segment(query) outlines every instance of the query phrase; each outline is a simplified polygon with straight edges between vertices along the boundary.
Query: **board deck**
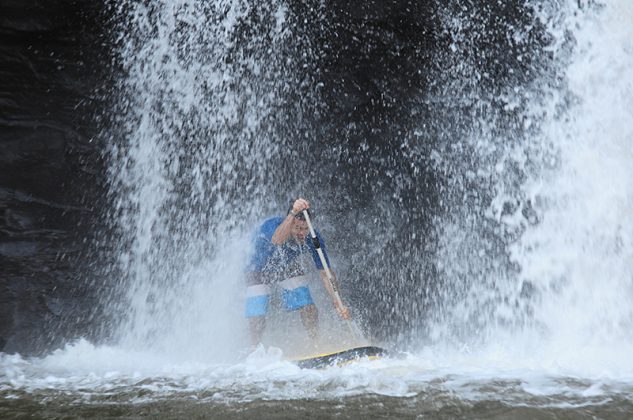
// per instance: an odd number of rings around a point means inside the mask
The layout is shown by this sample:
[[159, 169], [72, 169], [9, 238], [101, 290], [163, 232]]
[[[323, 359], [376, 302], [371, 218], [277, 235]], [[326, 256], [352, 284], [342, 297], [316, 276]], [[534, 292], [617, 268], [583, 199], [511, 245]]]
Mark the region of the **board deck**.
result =
[[324, 368], [330, 366], [341, 366], [358, 360], [363, 358], [376, 359], [383, 357], [387, 354], [386, 350], [375, 346], [364, 346], [338, 351], [333, 353], [319, 354], [308, 357], [300, 358], [291, 360], [301, 368]]

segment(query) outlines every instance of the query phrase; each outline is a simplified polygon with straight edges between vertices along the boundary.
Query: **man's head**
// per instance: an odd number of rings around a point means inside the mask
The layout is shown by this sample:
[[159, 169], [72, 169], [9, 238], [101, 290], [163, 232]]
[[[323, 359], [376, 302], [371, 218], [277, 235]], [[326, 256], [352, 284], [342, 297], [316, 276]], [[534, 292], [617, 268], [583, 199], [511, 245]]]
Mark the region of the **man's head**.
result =
[[[306, 238], [309, 233], [309, 227], [302, 211], [294, 216], [292, 230], [292, 235], [294, 239], [300, 243], [305, 242]], [[311, 219], [314, 217], [313, 213], [310, 209], [306, 209]], [[288, 212], [290, 213], [292, 209], [292, 202]]]
[[306, 220], [302, 218], [300, 219], [295, 217], [293, 221], [292, 230], [292, 235], [295, 240], [300, 243], [304, 243], [309, 232], [309, 228]]

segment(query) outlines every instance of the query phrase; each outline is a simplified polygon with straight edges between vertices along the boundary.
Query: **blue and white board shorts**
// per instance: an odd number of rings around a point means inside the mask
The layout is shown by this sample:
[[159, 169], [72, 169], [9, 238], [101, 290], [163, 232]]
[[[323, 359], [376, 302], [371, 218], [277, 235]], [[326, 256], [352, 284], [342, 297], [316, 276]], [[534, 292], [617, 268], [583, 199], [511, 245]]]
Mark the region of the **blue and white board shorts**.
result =
[[[307, 277], [304, 275], [293, 277], [285, 280], [279, 283], [282, 288], [282, 298], [284, 307], [286, 311], [293, 311], [314, 303], [307, 284]], [[246, 290], [246, 318], [264, 316], [267, 313], [271, 290], [269, 285], [260, 284], [248, 286]]]

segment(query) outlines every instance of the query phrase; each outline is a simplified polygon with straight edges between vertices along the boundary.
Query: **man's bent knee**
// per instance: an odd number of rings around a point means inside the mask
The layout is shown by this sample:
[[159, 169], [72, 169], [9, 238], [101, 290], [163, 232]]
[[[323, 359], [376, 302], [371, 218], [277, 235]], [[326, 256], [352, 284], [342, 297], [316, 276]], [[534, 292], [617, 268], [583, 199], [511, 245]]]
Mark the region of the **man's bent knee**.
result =
[[308, 314], [314, 314], [318, 313], [318, 311], [316, 305], [313, 303], [304, 306], [300, 308], [300, 311], [305, 313]]

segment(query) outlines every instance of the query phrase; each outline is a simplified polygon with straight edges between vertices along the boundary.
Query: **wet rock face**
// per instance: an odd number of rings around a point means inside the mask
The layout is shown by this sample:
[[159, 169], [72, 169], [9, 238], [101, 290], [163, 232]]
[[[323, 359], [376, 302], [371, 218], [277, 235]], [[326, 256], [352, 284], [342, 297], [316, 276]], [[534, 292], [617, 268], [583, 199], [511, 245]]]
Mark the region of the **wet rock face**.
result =
[[[106, 32], [107, 6], [100, 2], [61, 0], [4, 0], [0, 17], [0, 213], [0, 349], [6, 352], [37, 353], [54, 347], [73, 337], [92, 333], [99, 293], [103, 292], [91, 274], [96, 272], [94, 254], [87, 246], [100, 225], [99, 203], [105, 199], [105, 167], [101, 154], [103, 147], [94, 140], [99, 122], [100, 92], [110, 71], [111, 54]], [[359, 8], [345, 2], [329, 4], [325, 14], [318, 17], [328, 29], [306, 28], [318, 49], [318, 73], [313, 77], [322, 84], [328, 112], [312, 122], [323, 142], [347, 142], [351, 155], [367, 141], [376, 147], [370, 154], [388, 155], [392, 145], [382, 142], [407, 124], [401, 116], [409, 100], [423, 88], [420, 71], [427, 53], [425, 42], [429, 22], [417, 20], [426, 4], [407, 0], [401, 1], [368, 2]], [[367, 179], [365, 171], [369, 170], [369, 178], [379, 175], [380, 165], [369, 161], [369, 154], [359, 154], [355, 160], [347, 160], [347, 155], [323, 158], [341, 166], [347, 180]], [[340, 194], [356, 200], [372, 199], [371, 180], [355, 191], [355, 182], [345, 182]], [[301, 2], [291, 4], [299, 11], [306, 6]]]
[[[341, 184], [350, 188], [346, 195], [362, 201], [375, 199], [373, 189], [375, 179], [384, 177], [385, 167], [390, 167], [400, 173], [410, 172], [410, 162], [405, 156], [401, 147], [410, 132], [420, 124], [419, 103], [428, 86], [428, 72], [433, 66], [433, 53], [442, 42], [434, 3], [430, 1], [388, 0], [361, 2], [334, 2], [325, 13], [325, 30], [321, 33], [319, 71], [320, 80], [323, 84], [322, 95], [327, 111], [317, 129], [322, 131], [325, 142], [344, 143], [345, 152], [331, 158], [342, 171], [333, 171]], [[431, 182], [423, 176], [411, 181], [420, 185]], [[340, 175], [345, 176], [345, 182], [340, 182]], [[419, 190], [412, 195], [420, 196]], [[399, 187], [392, 186], [395, 192]]]
[[98, 148], [90, 142], [96, 127], [89, 117], [96, 105], [93, 99], [99, 83], [94, 51], [98, 50], [98, 30], [87, 29], [98, 20], [98, 6], [69, 1], [5, 0], [0, 7], [0, 326], [0, 349], [6, 352], [40, 352], [86, 326], [88, 310], [94, 298], [87, 287], [78, 280], [86, 251], [82, 243], [96, 217], [93, 206], [102, 189], [103, 170]]
[[[2, 0], [0, 4], [0, 349], [6, 352], [37, 353], [54, 347], [73, 337], [90, 335], [101, 315], [96, 309], [106, 281], [97, 276], [99, 264], [89, 246], [101, 230], [101, 209], [105, 207], [105, 168], [96, 134], [106, 105], [100, 101], [107, 86], [112, 56], [107, 35], [108, 2], [60, 0]], [[350, 209], [370, 207], [373, 200], [392, 201], [397, 226], [403, 227], [393, 235], [376, 265], [374, 277], [367, 277], [368, 263], [359, 254], [359, 283], [351, 287], [373, 311], [375, 324], [405, 325], [394, 316], [385, 321], [382, 314], [401, 304], [403, 313], [422, 298], [413, 295], [410, 301], [391, 302], [394, 286], [379, 283], [394, 278], [384, 267], [405, 267], [399, 244], [406, 242], [413, 248], [423, 248], [422, 234], [412, 238], [406, 228], [411, 225], [425, 226], [429, 223], [426, 209], [436, 203], [435, 176], [423, 164], [411, 166], [411, 158], [423, 160], [436, 139], [461, 128], [448, 118], [441, 124], [425, 126], [416, 144], [403, 148], [401, 143], [424, 122], [442, 115], [422, 99], [429, 89], [428, 73], [451, 63], [438, 63], [437, 50], [447, 52], [447, 34], [438, 21], [437, 12], [453, 13], [446, 4], [480, 17], [489, 28], [504, 15], [509, 27], [526, 16], [522, 7], [506, 1], [508, 10], [492, 10], [489, 1], [450, 2], [401, 0], [358, 2], [327, 2], [325, 9], [311, 6], [322, 2], [288, 2], [297, 16], [302, 16], [315, 55], [305, 55], [316, 63], [309, 81], [318, 84], [323, 106], [307, 124], [311, 138], [297, 148], [304, 154], [320, 158], [318, 178], [332, 191], [332, 202], [339, 206], [347, 201]], [[494, 84], [508, 67], [517, 70], [512, 74], [522, 74], [522, 63], [506, 64], [515, 55], [503, 28], [476, 38], [483, 67], [490, 68]], [[419, 264], [401, 270], [402, 290], [424, 289], [423, 284], [412, 284], [412, 278], [421, 278]], [[357, 232], [351, 230], [340, 237], [344, 255], [353, 255], [358, 244]], [[386, 170], [403, 175], [399, 178], [386, 176]]]

